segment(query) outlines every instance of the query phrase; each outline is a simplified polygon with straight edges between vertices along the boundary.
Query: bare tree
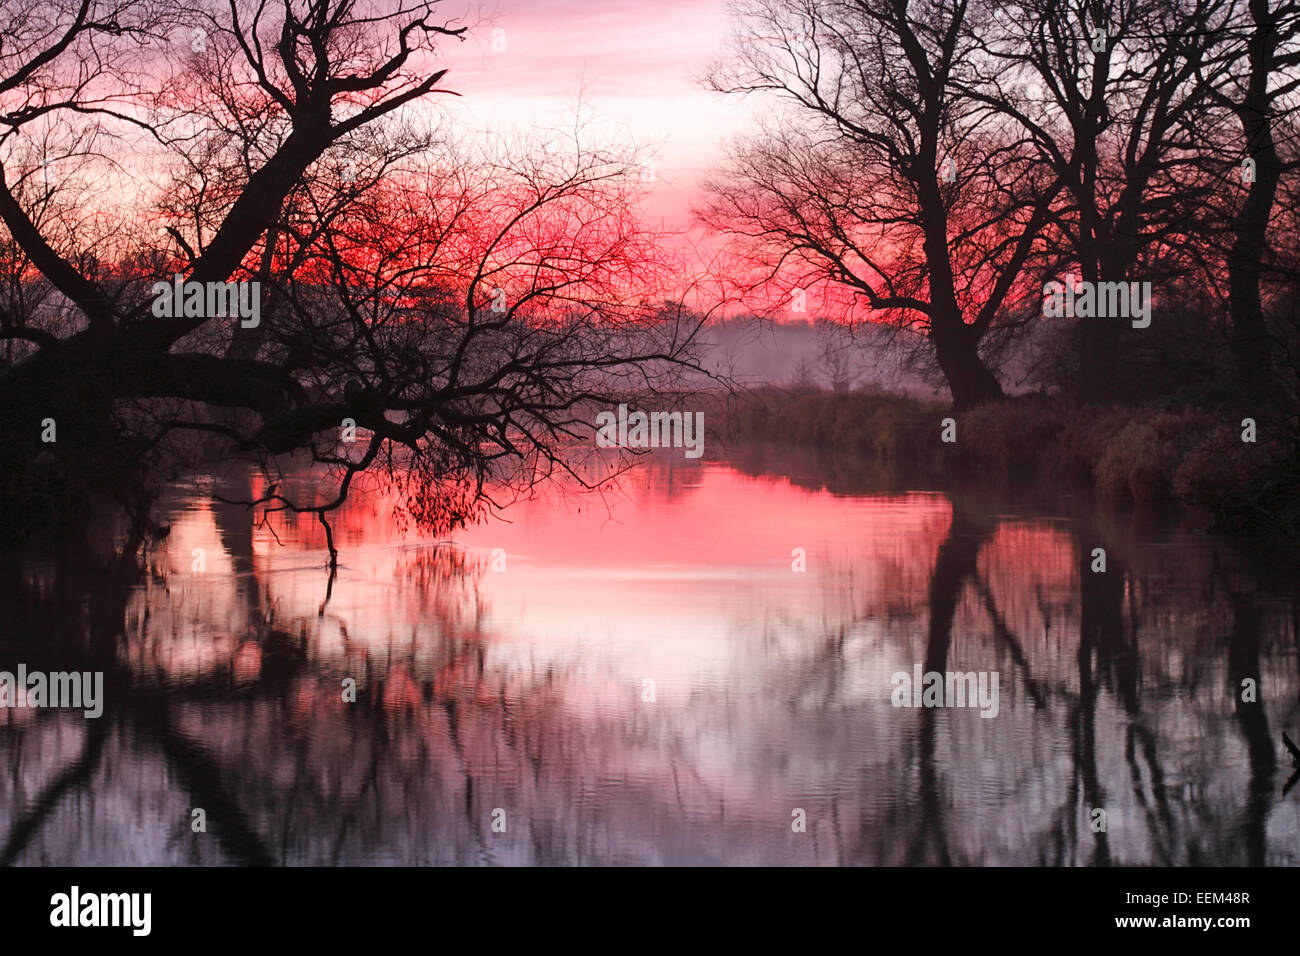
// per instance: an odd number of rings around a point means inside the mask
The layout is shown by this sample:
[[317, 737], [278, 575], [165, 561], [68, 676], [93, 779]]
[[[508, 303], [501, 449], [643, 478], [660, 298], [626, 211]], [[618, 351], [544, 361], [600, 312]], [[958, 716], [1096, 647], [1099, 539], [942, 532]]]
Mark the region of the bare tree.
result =
[[1231, 224], [1231, 248], [1227, 258], [1229, 282], [1228, 307], [1232, 325], [1232, 343], [1239, 379], [1259, 394], [1269, 381], [1272, 361], [1261, 291], [1268, 256], [1269, 234], [1283, 173], [1300, 168], [1300, 157], [1294, 141], [1279, 143], [1279, 134], [1286, 132], [1285, 118], [1296, 115], [1296, 94], [1300, 87], [1300, 4], [1288, 1], [1249, 0], [1250, 27], [1244, 38], [1245, 55], [1235, 58], [1231, 85], [1217, 93], [1220, 102], [1230, 106], [1240, 123], [1245, 147], [1229, 157], [1241, 171], [1246, 193]]
[[[585, 403], [659, 386], [689, 359], [699, 318], [663, 319], [662, 256], [637, 216], [639, 157], [635, 149], [604, 148], [583, 142], [581, 124], [477, 153], [417, 124], [405, 107], [445, 91], [436, 44], [463, 35], [426, 0], [229, 1], [195, 13], [186, 8], [86, 2], [53, 9], [49, 21], [19, 34], [0, 82], [5, 153], [0, 153], [0, 212], [23, 288], [49, 289], [46, 306], [2, 317], [13, 361], [0, 372], [0, 399], [9, 411], [0, 438], [9, 503], [1, 525], [11, 534], [43, 521], [24, 487], [55, 501], [78, 500], [101, 489], [139, 497], [141, 467], [176, 449], [177, 436], [199, 435], [233, 444], [274, 474], [276, 457], [303, 451], [334, 478], [303, 501], [269, 486], [254, 504], [324, 516], [346, 498], [357, 474], [379, 466], [405, 486], [411, 515], [434, 527], [462, 520], [482, 503], [484, 477], [494, 468], [530, 482], [560, 461], [559, 447], [589, 427]], [[132, 184], [136, 221], [121, 222], [87, 247], [80, 217], [49, 215], [52, 201], [17, 163], [41, 119], [90, 116], [107, 146], [76, 156], [77, 173], [103, 196], [136, 156], [169, 172], [169, 181], [150, 201], [144, 180]], [[265, 311], [251, 323], [202, 308], [158, 315], [155, 283], [173, 279], [203, 286], [235, 279], [265, 290]], [[61, 87], [68, 70], [87, 72], [83, 82]]]
[[799, 356], [790, 374], [789, 380], [789, 387], [799, 391], [810, 391], [817, 388], [817, 371], [814, 361], [805, 353]]
[[838, 392], [847, 392], [861, 373], [861, 369], [855, 369], [857, 348], [850, 330], [839, 324], [825, 320], [817, 324], [820, 342], [817, 358], [817, 367], [824, 375], [832, 390]]
[[1003, 390], [980, 356], [980, 342], [1023, 290], [1020, 277], [1048, 220], [1058, 186], [1039, 177], [1030, 141], [977, 94], [989, 87], [980, 70], [988, 66], [976, 34], [990, 12], [966, 1], [910, 3], [887, 0], [751, 0], [740, 6], [743, 35], [737, 66], [716, 69], [709, 82], [721, 92], [771, 94], [776, 112], [761, 134], [737, 145], [727, 174], [714, 182], [703, 220], [732, 236], [735, 246], [761, 269], [756, 285], [769, 291], [818, 284], [831, 296], [845, 297], [849, 313], [860, 305], [925, 332], [958, 408], [1000, 398]]
[[[1224, 81], [1233, 53], [1231, 29], [1239, 13], [1237, 0], [1141, 0], [1137, 2], [1088, 2], [1084, 0], [1030, 0], [1007, 7], [986, 45], [999, 71], [988, 88], [988, 104], [1019, 123], [1039, 152], [1042, 163], [1063, 188], [1065, 199], [1054, 209], [1052, 228], [1043, 235], [1052, 250], [1045, 263], [1047, 269], [1077, 269], [1084, 282], [1171, 280], [1195, 271], [1208, 239], [1194, 214], [1218, 186], [1222, 177], [1206, 175], [1202, 163], [1207, 137], [1214, 128], [1213, 93]], [[1124, 326], [1117, 321], [1102, 319], [1083, 323], [1079, 389], [1086, 398], [1111, 396], [1118, 381], [1115, 360]]]

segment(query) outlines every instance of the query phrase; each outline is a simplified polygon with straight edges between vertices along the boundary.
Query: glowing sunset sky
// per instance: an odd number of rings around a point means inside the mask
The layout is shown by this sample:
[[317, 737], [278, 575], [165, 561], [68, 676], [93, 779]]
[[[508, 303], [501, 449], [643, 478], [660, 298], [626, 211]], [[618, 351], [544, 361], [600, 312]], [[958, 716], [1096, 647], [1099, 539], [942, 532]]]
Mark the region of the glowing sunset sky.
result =
[[[758, 105], [705, 90], [698, 79], [709, 63], [727, 54], [733, 25], [725, 0], [608, 0], [575, 3], [571, 0], [503, 0], [476, 8], [466, 6], [462, 22], [478, 25], [463, 42], [449, 42], [442, 47], [450, 70], [442, 85], [461, 94], [459, 99], [442, 98], [439, 102], [467, 112], [474, 122], [526, 128], [551, 125], [581, 99], [594, 114], [597, 131], [610, 136], [624, 131], [637, 143], [657, 145], [656, 180], [651, 211], [681, 223], [701, 176], [721, 158], [721, 143], [742, 130]], [[493, 30], [503, 30], [505, 52], [493, 52]], [[448, 16], [463, 15], [453, 1], [443, 9]]]

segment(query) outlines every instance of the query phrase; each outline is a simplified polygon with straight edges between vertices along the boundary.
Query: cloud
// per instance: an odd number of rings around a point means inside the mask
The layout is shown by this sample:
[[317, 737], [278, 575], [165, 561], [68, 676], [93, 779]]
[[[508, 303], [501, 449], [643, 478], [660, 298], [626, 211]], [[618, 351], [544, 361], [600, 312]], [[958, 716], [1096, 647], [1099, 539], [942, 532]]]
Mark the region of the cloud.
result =
[[[598, 5], [574, 0], [505, 0], [493, 8], [483, 9], [467, 40], [449, 53], [463, 92], [528, 97], [572, 97], [583, 82], [597, 94], [629, 97], [662, 95], [666, 91], [697, 93], [690, 76], [720, 50], [728, 32], [724, 0], [616, 0]], [[504, 43], [505, 51], [493, 50], [493, 39]]]

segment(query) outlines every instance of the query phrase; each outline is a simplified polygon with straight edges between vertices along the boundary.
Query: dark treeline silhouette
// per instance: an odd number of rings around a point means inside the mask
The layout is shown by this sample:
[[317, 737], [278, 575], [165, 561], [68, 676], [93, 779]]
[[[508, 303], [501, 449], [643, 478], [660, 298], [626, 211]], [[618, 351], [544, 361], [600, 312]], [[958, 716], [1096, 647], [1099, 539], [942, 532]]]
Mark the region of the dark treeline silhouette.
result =
[[[144, 510], [146, 477], [200, 443], [264, 462], [297, 452], [330, 474], [315, 494], [293, 501], [271, 485], [256, 505], [325, 515], [345, 498], [357, 472], [379, 468], [407, 487], [411, 517], [432, 529], [452, 526], [476, 510], [485, 476], [513, 468], [526, 483], [562, 464], [556, 449], [588, 427], [587, 406], [633, 387], [651, 391], [688, 366], [699, 315], [673, 310], [659, 294], [665, 257], [635, 213], [642, 161], [637, 148], [589, 142], [580, 129], [476, 136], [457, 131], [437, 101], [450, 91], [437, 54], [466, 34], [435, 1], [327, 0], [312, 3], [61, 0], [36, 6], [17, 0], [0, 4], [6, 35], [0, 54], [0, 337], [3, 341], [0, 432], [1, 529], [13, 538], [86, 522], [85, 504], [106, 493], [131, 510]], [[214, 305], [208, 283], [256, 283], [257, 316]], [[198, 284], [169, 314], [154, 283]]]
[[[729, 167], [714, 180], [703, 220], [731, 237], [743, 291], [786, 306], [791, 293], [825, 304], [826, 312], [889, 322], [921, 333], [959, 411], [1004, 395], [996, 370], [1010, 342], [1043, 319], [1044, 286], [1070, 275], [1089, 283], [1152, 282], [1156, 317], [1183, 345], [1172, 373], [1203, 388], [1208, 382], [1190, 358], [1213, 365], [1222, 341], [1236, 360], [1216, 368], [1226, 380], [1295, 405], [1296, 194], [1300, 8], [1293, 0], [1012, 0], [818, 0], [757, 0], [742, 3], [737, 50], [710, 75], [714, 89], [761, 97], [773, 108], [765, 127], [734, 146]], [[1159, 334], [1115, 318], [1072, 322], [1052, 384], [1088, 400], [1112, 400], [1144, 390], [1142, 364]], [[1206, 341], [1197, 316], [1204, 316], [1215, 334]]]
[[[763, 97], [771, 118], [734, 148], [699, 210], [702, 223], [730, 240], [710, 302], [640, 215], [642, 153], [636, 146], [589, 143], [584, 128], [493, 136], [460, 134], [439, 104], [453, 91], [440, 52], [470, 30], [432, 0], [188, 4], [173, 0], [58, 0], [35, 9], [16, 0], [0, 5], [9, 28], [0, 59], [0, 532], [12, 540], [82, 524], [102, 496], [143, 514], [151, 478], [198, 454], [238, 454], [261, 462], [269, 480], [257, 506], [325, 516], [345, 499], [358, 472], [376, 469], [406, 487], [410, 515], [430, 528], [455, 526], [482, 505], [483, 481], [510, 469], [524, 485], [565, 466], [563, 445], [589, 436], [590, 407], [701, 380], [698, 331], [732, 297], [875, 326], [868, 345], [890, 352], [890, 329], [920, 353], [962, 411], [1002, 398], [1032, 370], [1042, 388], [1097, 402], [1175, 394], [1202, 405], [1226, 402], [1270, 421], [1263, 433], [1292, 473], [1300, 426], [1300, 321], [1296, 313], [1300, 6], [1293, 0], [1144, 0], [1137, 2], [934, 0], [755, 0], [738, 6], [740, 44], [708, 77], [714, 89]], [[1152, 283], [1154, 318], [1144, 329], [1118, 318], [1043, 319], [1044, 285], [1070, 277], [1097, 284]], [[154, 283], [258, 283], [256, 318], [187, 308], [160, 315]], [[847, 345], [826, 334], [817, 354], [789, 374], [843, 391], [864, 378]], [[307, 498], [290, 500], [276, 485], [278, 457], [310, 459], [328, 478]]]
[[[1266, 446], [1260, 500], [1300, 487], [1300, 317], [1298, 313], [1300, 0], [741, 0], [739, 54], [709, 72], [716, 90], [759, 95], [774, 109], [711, 181], [699, 219], [730, 242], [711, 301], [641, 216], [643, 154], [635, 146], [589, 143], [584, 129], [460, 135], [437, 104], [454, 89], [440, 54], [467, 31], [433, 0], [0, 0], [0, 659], [42, 672], [101, 671], [106, 711], [92, 722], [52, 709], [0, 709], [0, 865], [56, 861], [239, 862], [766, 862], [1156, 864], [1290, 862], [1295, 851], [1275, 834], [1278, 729], [1294, 718], [1295, 585], [1273, 583], [1221, 538], [1154, 538], [1029, 473], [1049, 438], [1062, 440], [1061, 470], [1142, 504], [1195, 499], [1199, 481], [1257, 479], [1239, 455]], [[553, 473], [614, 495], [625, 457], [589, 455], [593, 408], [651, 394], [673, 404], [711, 381], [780, 376], [768, 395], [714, 390], [706, 408], [772, 439], [813, 432], [823, 448], [726, 447], [729, 500], [693, 513], [693, 495], [726, 469], [715, 462], [653, 459], [631, 480], [666, 536], [616, 570], [605, 555], [549, 555], [588, 588], [664, 601], [634, 612], [666, 631], [680, 610], [711, 660], [648, 711], [600, 698], [636, 686], [611, 642], [564, 655], [518, 639], [512, 614], [554, 582], [487, 604], [493, 577], [459, 545], [394, 540], [382, 504], [438, 536]], [[1005, 676], [1002, 724], [942, 709], [899, 714], [879, 692], [900, 660], [934, 671], [980, 668]], [[1043, 320], [1043, 285], [1072, 275], [1093, 283], [1152, 282], [1156, 311], [1147, 329], [1112, 319]], [[806, 531], [866, 529], [805, 577], [786, 574], [786, 539], [759, 536], [808, 507]], [[160, 308], [155, 282], [257, 285], [255, 315]], [[679, 552], [714, 536], [736, 552], [674, 589], [617, 590], [696, 574]], [[945, 383], [961, 423], [956, 448], [935, 441], [947, 405], [883, 392]], [[805, 320], [773, 329], [764, 316], [711, 320], [738, 299], [760, 314], [807, 302]], [[586, 609], [542, 605], [521, 629], [565, 628]], [[1007, 397], [1029, 382], [1052, 394], [1038, 419]], [[1243, 446], [1228, 407], [1260, 418], [1261, 445]], [[184, 573], [194, 541], [230, 574]], [[811, 809], [809, 841], [791, 844], [790, 807]], [[193, 808], [206, 809], [214, 841], [188, 829]], [[339, 534], [366, 554], [339, 570]], [[493, 836], [489, 814], [508, 805], [513, 829]], [[625, 607], [596, 599], [602, 633]], [[770, 486], [802, 494], [765, 513]], [[1117, 827], [1092, 829], [1092, 811], [1109, 808]], [[893, 362], [859, 363], [860, 345]], [[1188, 455], [1179, 435], [1209, 435]]]

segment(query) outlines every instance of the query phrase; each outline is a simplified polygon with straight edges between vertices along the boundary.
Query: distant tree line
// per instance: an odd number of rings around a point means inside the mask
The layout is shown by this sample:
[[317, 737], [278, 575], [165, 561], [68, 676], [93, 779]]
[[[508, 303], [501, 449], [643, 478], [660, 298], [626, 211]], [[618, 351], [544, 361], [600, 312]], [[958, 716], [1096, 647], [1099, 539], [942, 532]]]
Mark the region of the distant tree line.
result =
[[[921, 332], [959, 410], [1004, 396], [994, 364], [1009, 339], [1042, 320], [1043, 287], [1071, 275], [1084, 283], [1153, 282], [1158, 323], [1180, 324], [1190, 313], [1211, 312], [1231, 358], [1232, 387], [1276, 400], [1279, 372], [1287, 400], [1297, 398], [1295, 290], [1298, 272], [1297, 106], [1300, 81], [1300, 4], [1289, 0], [740, 0], [736, 48], [710, 74], [717, 90], [760, 97], [769, 109], [761, 128], [736, 143], [701, 215], [729, 237], [744, 292], [778, 304], [794, 294], [836, 307], [850, 321], [867, 317]], [[1079, 319], [1073, 330], [1077, 359], [1060, 368], [1060, 385], [1087, 400], [1114, 398], [1126, 387], [1125, 355], [1144, 349], [1143, 331], [1106, 319]], [[1189, 322], [1187, 337], [1203, 333]]]

